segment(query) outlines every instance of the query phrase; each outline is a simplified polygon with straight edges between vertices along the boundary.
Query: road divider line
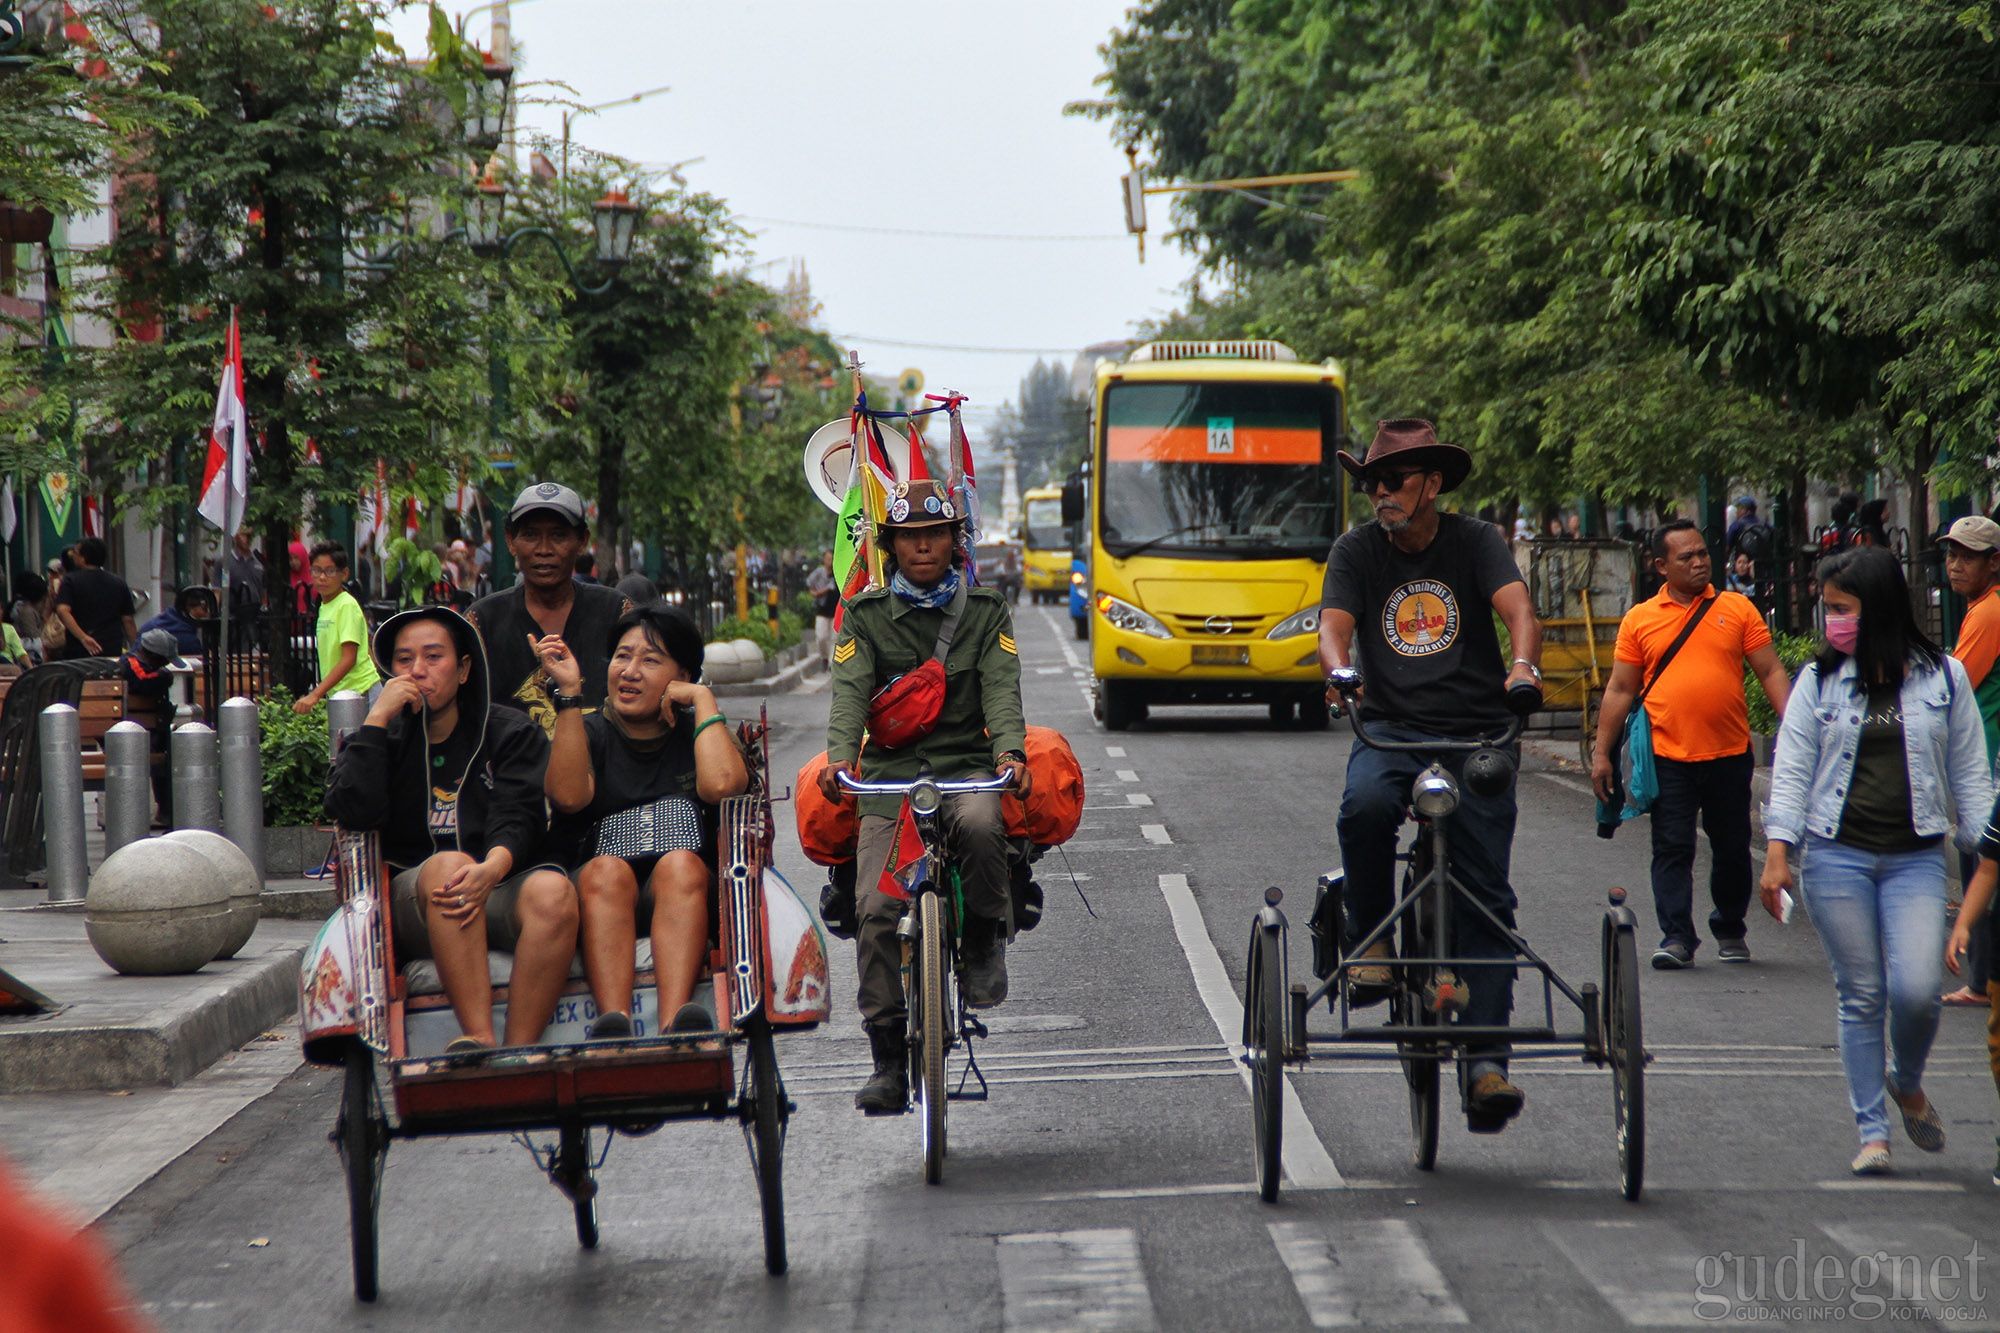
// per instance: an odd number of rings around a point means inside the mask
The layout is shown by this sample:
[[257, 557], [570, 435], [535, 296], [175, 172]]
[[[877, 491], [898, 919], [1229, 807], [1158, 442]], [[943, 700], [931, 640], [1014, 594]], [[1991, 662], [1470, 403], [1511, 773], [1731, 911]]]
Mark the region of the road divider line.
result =
[[1163, 824], [1142, 824], [1139, 831], [1148, 841], [1157, 845], [1172, 845], [1173, 841]]
[[1629, 1219], [1614, 1221], [1543, 1222], [1541, 1229], [1603, 1300], [1629, 1324], [1641, 1327], [1703, 1327], [1710, 1324], [1697, 1315], [1693, 1275], [1698, 1272], [1699, 1257], [1693, 1245], [1673, 1227], [1661, 1221]]
[[1107, 757], [1114, 758], [1123, 758], [1127, 757], [1127, 752], [1125, 747], [1121, 746], [1106, 746], [1105, 750]]
[[[1240, 1059], [1243, 1053], [1240, 1041], [1244, 1013], [1208, 931], [1184, 873], [1159, 874], [1158, 881], [1199, 995], [1231, 1056]], [[1282, 1153], [1286, 1177], [1297, 1185], [1312, 1188], [1340, 1188], [1345, 1181], [1314, 1128], [1289, 1077], [1282, 1078], [1284, 1105]], [[1250, 1086], [1250, 1071], [1238, 1065], [1246, 1089]]]
[[1564, 776], [1539, 771], [1534, 775], [1554, 784], [1591, 797], [1595, 800], [1595, 793], [1587, 783]]
[[1129, 806], [1140, 807], [1150, 807], [1155, 804], [1150, 795], [1143, 793], [1126, 793], [1126, 801]]
[[1116, 777], [1122, 782], [1135, 783], [1140, 780], [1135, 770], [1121, 769], [1116, 771]]
[[1414, 1226], [1404, 1217], [1331, 1224], [1325, 1228], [1308, 1222], [1274, 1222], [1266, 1226], [1315, 1328], [1375, 1327], [1383, 1325], [1462, 1325], [1470, 1322]]
[[1037, 608], [1055, 638], [1058, 646], [1068, 665], [1074, 671], [1088, 673], [1089, 668], [1078, 656], [1071, 641], [1074, 629], [1066, 624], [1060, 623], [1046, 605]]
[[1141, 1260], [1136, 1232], [1129, 1228], [1100, 1229], [1001, 1235], [996, 1238], [1003, 1305], [1003, 1326], [1010, 1333], [1063, 1333], [1086, 1328], [1096, 1333], [1149, 1333], [1159, 1327]]

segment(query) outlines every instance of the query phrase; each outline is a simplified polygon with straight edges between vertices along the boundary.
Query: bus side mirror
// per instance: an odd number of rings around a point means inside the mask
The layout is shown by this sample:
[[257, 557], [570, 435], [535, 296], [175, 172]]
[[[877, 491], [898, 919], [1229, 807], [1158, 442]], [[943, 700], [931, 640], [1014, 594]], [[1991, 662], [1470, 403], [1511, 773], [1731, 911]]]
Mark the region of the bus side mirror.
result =
[[1079, 479], [1071, 479], [1063, 485], [1061, 496], [1061, 515], [1064, 525], [1074, 525], [1082, 522], [1085, 517], [1085, 502], [1083, 482]]

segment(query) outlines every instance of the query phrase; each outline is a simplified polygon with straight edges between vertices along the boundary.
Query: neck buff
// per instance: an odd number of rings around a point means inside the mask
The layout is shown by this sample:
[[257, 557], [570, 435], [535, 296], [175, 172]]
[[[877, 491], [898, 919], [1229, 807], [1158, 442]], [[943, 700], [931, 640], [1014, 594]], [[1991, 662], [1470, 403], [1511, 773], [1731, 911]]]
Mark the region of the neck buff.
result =
[[908, 580], [899, 569], [893, 574], [889, 586], [894, 594], [914, 606], [925, 609], [941, 609], [949, 605], [960, 584], [960, 572], [953, 566], [939, 582], [928, 588], [919, 588]]

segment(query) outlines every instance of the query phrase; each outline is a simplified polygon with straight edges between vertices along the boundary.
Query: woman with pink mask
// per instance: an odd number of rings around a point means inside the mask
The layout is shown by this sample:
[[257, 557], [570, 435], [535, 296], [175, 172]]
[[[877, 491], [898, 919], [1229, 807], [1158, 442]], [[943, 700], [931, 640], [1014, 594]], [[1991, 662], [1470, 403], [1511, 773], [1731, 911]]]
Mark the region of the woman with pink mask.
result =
[[1801, 894], [1830, 963], [1836, 987], [1840, 1051], [1861, 1147], [1850, 1167], [1856, 1176], [1888, 1173], [1891, 1099], [1913, 1144], [1925, 1152], [1941, 1152], [1945, 1143], [1944, 1120], [1922, 1090], [1922, 1076], [1938, 1023], [1945, 937], [1947, 834], [1968, 850], [1976, 847], [1994, 797], [1977, 700], [1964, 668], [1935, 645], [1916, 623], [1901, 566], [1887, 550], [1863, 547], [1829, 557], [1817, 569], [1825, 615], [1824, 648], [1796, 680], [1777, 741], [1765, 827], [1770, 842], [1760, 889], [1766, 910], [1783, 922], [1790, 914], [1796, 850]]

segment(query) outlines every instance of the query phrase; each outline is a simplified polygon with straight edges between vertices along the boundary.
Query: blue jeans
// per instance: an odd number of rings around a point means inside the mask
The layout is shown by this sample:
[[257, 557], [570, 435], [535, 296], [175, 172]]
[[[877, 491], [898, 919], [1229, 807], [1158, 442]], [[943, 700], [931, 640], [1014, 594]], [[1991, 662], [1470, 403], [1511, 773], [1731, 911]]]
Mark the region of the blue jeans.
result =
[[[1338, 834], [1345, 877], [1343, 902], [1347, 948], [1357, 943], [1388, 915], [1397, 898], [1397, 835], [1406, 815], [1412, 782], [1429, 764], [1423, 756], [1380, 751], [1357, 740], [1351, 749], [1338, 820]], [[1481, 797], [1462, 786], [1463, 754], [1437, 756], [1460, 783], [1458, 810], [1450, 817], [1446, 838], [1453, 876], [1511, 930], [1515, 925], [1516, 898], [1509, 882], [1511, 844], [1517, 818], [1513, 785], [1496, 797]], [[1514, 967], [1480, 966], [1463, 969], [1470, 1000], [1460, 1022], [1477, 1026], [1506, 1026], [1511, 1019]], [[1517, 955], [1511, 940], [1454, 894], [1451, 915], [1454, 940], [1447, 957], [1514, 959]], [[1392, 742], [1435, 739], [1419, 729], [1392, 722], [1370, 722], [1369, 730]], [[1503, 1045], [1490, 1048], [1494, 1057], [1506, 1053]], [[1498, 1058], [1479, 1062], [1505, 1069]]]
[[1692, 763], [1655, 756], [1659, 791], [1651, 812], [1652, 851], [1651, 884], [1663, 944], [1679, 941], [1693, 951], [1699, 944], [1693, 921], [1693, 872], [1697, 815], [1707, 834], [1711, 851], [1709, 932], [1717, 941], [1740, 940], [1746, 935], [1746, 914], [1751, 898], [1750, 817], [1753, 758], [1747, 750], [1743, 754]]
[[1890, 1139], [1885, 1089], [1906, 1095], [1917, 1092], [1938, 1024], [1945, 924], [1946, 883], [1943, 845], [1898, 854], [1871, 852], [1808, 835], [1799, 879], [1806, 904], [1831, 966], [1836, 987], [1841, 1055], [1861, 1143]]

